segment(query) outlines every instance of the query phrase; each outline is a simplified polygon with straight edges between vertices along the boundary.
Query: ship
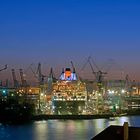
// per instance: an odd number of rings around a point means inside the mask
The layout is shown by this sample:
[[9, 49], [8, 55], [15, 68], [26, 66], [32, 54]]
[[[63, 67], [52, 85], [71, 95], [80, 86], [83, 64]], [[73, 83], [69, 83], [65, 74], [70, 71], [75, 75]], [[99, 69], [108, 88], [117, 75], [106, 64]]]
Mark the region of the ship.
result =
[[65, 70], [63, 69], [62, 68], [62, 72], [59, 78], [55, 84], [53, 84], [52, 97], [52, 106], [53, 114], [62, 115], [70, 114], [71, 115], [75, 115], [84, 114], [82, 113], [86, 110], [85, 106], [86, 108], [87, 95], [86, 84], [80, 80], [79, 79], [74, 69], [73, 72], [72, 72], [70, 68], [66, 68]]

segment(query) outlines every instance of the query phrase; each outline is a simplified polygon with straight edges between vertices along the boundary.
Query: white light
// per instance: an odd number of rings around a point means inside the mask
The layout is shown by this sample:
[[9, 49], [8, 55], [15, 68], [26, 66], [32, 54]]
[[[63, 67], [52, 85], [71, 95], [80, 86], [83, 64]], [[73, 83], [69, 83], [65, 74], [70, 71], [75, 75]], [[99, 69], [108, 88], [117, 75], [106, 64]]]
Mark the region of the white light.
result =
[[123, 93], [125, 93], [125, 90], [123, 89], [120, 91]]
[[114, 94], [116, 92], [113, 90], [108, 90], [109, 95], [110, 94]]

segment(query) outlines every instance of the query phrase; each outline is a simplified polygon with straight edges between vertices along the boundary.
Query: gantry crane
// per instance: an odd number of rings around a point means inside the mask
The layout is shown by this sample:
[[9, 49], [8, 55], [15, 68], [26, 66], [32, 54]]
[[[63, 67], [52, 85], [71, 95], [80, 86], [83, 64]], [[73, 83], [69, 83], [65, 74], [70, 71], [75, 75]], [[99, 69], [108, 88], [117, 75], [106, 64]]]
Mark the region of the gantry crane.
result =
[[[1, 69], [0, 68], [0, 72], [6, 70], [8, 66], [6, 64], [5, 67]], [[0, 83], [0, 86], [2, 86], [2, 80]]]
[[34, 76], [38, 81], [39, 86], [40, 85], [44, 85], [44, 83], [45, 79], [44, 79], [46, 76], [42, 74], [41, 65], [41, 63], [38, 63], [37, 70], [35, 70], [32, 68], [33, 64], [32, 63], [29, 67], [31, 71], [34, 75]]
[[135, 80], [131, 80], [128, 74], [125, 76], [125, 88], [131, 96], [132, 92], [133, 94], [134, 89], [137, 89], [135, 88], [136, 86]]
[[[104, 83], [103, 82], [105, 81], [103, 81], [105, 73], [106, 75], [107, 73], [108, 72], [104, 72], [101, 70], [99, 68], [90, 56], [89, 56], [86, 63], [85, 64], [82, 69], [84, 69], [88, 62], [88, 64], [89, 64], [93, 74], [95, 77], [95, 78], [97, 85], [98, 88], [97, 93], [98, 91], [97, 95], [96, 110], [99, 112], [97, 113], [102, 113], [103, 111], [103, 98], [104, 90], [103, 86], [104, 88]], [[97, 71], [94, 70], [93, 65], [94, 64], [95, 68], [96, 66]]]
[[55, 75], [53, 71], [53, 68], [51, 66], [50, 72], [48, 78], [48, 80], [51, 80], [52, 82], [56, 82], [57, 78], [56, 80]]
[[12, 71], [12, 75], [14, 84], [14, 88], [18, 88], [19, 87], [19, 83], [16, 78], [15, 69], [10, 70]]
[[[101, 70], [99, 68], [93, 60], [92, 57], [89, 56], [86, 63], [85, 64], [82, 69], [84, 69], [88, 62], [89, 64], [93, 74], [95, 77], [95, 79], [97, 83], [99, 90], [101, 89], [103, 85], [103, 81], [104, 77], [107, 73], [108, 72], [104, 72]], [[96, 73], [93, 67], [93, 63], [96, 68], [97, 70]]]
[[38, 63], [37, 73], [38, 81], [39, 81], [39, 85], [44, 85], [44, 79], [46, 76], [42, 74], [41, 65], [41, 63]]
[[51, 67], [50, 71], [47, 82], [48, 86], [47, 90], [48, 94], [51, 94], [53, 86], [53, 83], [57, 81], [57, 80], [54, 75], [53, 68]]
[[27, 82], [24, 77], [23, 70], [24, 69], [19, 69], [20, 72], [21, 84], [22, 87], [27, 87], [27, 85], [28, 87]]

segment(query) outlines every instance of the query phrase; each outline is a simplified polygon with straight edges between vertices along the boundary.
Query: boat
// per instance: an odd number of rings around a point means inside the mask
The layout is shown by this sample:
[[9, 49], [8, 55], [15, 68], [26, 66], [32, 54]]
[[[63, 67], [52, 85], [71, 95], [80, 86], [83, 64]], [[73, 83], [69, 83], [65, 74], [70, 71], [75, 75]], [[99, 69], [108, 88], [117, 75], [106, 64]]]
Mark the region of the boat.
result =
[[110, 117], [109, 118], [110, 121], [113, 121], [117, 118], [114, 116]]
[[56, 83], [53, 84], [52, 97], [52, 103], [53, 113], [56, 114], [62, 115], [69, 114], [73, 115], [73, 114], [77, 115], [82, 113], [85, 108], [86, 100], [87, 102], [87, 97], [86, 84], [78, 79], [76, 74], [74, 70], [72, 73], [70, 68], [66, 68], [64, 72], [64, 68], [59, 79]]

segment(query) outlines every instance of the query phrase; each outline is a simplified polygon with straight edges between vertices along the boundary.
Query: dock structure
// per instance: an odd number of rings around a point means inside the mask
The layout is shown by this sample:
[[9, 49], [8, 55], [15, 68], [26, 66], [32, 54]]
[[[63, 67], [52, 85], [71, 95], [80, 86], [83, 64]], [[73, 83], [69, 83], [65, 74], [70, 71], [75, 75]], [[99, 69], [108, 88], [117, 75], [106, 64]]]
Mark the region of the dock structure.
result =
[[140, 127], [134, 127], [128, 126], [128, 124], [126, 121], [123, 126], [120, 126], [112, 125], [107, 128], [90, 140], [105, 140], [103, 139], [110, 140], [140, 140]]

